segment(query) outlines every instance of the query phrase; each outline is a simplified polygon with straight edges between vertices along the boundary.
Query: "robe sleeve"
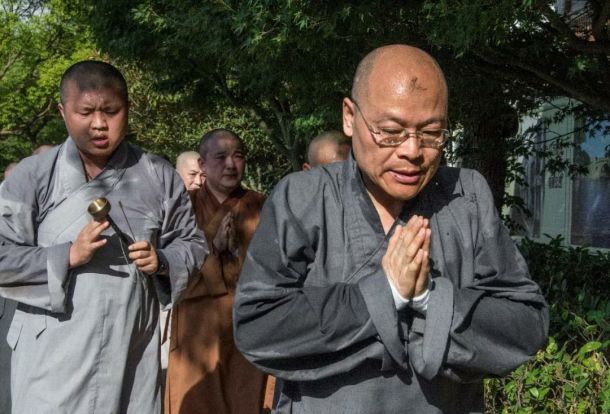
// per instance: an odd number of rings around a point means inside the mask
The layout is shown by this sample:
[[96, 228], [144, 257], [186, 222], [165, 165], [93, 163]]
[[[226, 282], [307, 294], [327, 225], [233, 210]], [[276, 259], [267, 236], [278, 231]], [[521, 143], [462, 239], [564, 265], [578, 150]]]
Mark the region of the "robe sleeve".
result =
[[156, 171], [163, 171], [165, 187], [164, 204], [164, 215], [158, 242], [157, 248], [165, 257], [169, 266], [169, 276], [154, 276], [154, 280], [160, 302], [166, 306], [176, 304], [183, 296], [191, 277], [196, 277], [199, 269], [208, 252], [208, 247], [202, 231], [198, 229], [190, 200], [182, 181], [169, 164], [164, 162]]
[[64, 312], [66, 296], [65, 289], [69, 274], [69, 254], [70, 244], [66, 243], [47, 247], [37, 246], [37, 229], [39, 220], [38, 203], [37, 199], [39, 191], [45, 191], [37, 186], [44, 181], [35, 176], [36, 169], [31, 159], [26, 159], [17, 166], [14, 172], [0, 187], [0, 295], [29, 305], [55, 312]]
[[[252, 240], [240, 276], [234, 307], [234, 327], [236, 344], [245, 357], [262, 370], [287, 380], [314, 380], [350, 371], [368, 359], [391, 360], [387, 353], [406, 364], [406, 354], [398, 336], [396, 311], [387, 279], [380, 268], [365, 275], [356, 283], [338, 283], [322, 286], [304, 282], [309, 278], [316, 279], [316, 268], [310, 266], [316, 250], [302, 224], [302, 211], [313, 209], [301, 206], [304, 193], [309, 200], [320, 199], [320, 194], [310, 194], [298, 188], [291, 189], [285, 180], [278, 185], [262, 209], [261, 220]], [[294, 199], [290, 192], [302, 194]], [[310, 222], [306, 224], [309, 229], [316, 226]]]
[[492, 194], [485, 180], [479, 173], [469, 170], [472, 176], [465, 178], [473, 189], [477, 207], [476, 230], [474, 237], [474, 275], [461, 275], [461, 279], [474, 281], [462, 287], [456, 286], [450, 279], [442, 276], [434, 277], [426, 316], [414, 318], [409, 338], [409, 356], [416, 370], [428, 380], [440, 373], [456, 381], [475, 381], [487, 376], [500, 376], [505, 375], [533, 356], [544, 344], [547, 338], [549, 319], [547, 305], [536, 283], [531, 280], [525, 261], [501, 221], [493, 202]]

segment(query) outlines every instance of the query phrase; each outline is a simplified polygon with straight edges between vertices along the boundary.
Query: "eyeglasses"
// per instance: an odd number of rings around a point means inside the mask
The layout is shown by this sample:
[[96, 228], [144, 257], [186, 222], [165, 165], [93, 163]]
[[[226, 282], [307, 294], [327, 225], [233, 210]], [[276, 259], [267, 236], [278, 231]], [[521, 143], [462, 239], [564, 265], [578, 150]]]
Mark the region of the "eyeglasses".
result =
[[413, 135], [416, 137], [421, 147], [437, 149], [442, 149], [445, 143], [451, 137], [451, 132], [446, 129], [431, 129], [417, 130], [414, 132], [409, 131], [405, 128], [394, 128], [390, 129], [380, 128], [376, 129], [368, 122], [358, 104], [353, 98], [350, 98], [360, 114], [367, 128], [370, 132], [377, 145], [387, 147], [395, 147], [400, 145]]

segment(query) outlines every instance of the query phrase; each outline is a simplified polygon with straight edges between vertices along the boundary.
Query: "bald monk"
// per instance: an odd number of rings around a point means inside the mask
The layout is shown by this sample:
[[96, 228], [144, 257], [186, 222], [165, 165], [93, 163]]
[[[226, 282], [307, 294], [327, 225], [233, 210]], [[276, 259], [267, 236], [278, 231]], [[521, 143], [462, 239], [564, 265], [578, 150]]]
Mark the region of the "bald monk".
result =
[[348, 157], [351, 147], [351, 142], [346, 135], [339, 131], [326, 131], [315, 137], [310, 143], [308, 147], [307, 158], [307, 162], [303, 164], [303, 170], [308, 170], [319, 165], [325, 165], [331, 163], [345, 161]]
[[447, 116], [448, 91], [444, 76], [435, 60], [422, 50], [406, 45], [389, 45], [369, 53], [356, 69], [351, 96], [343, 99], [343, 131], [352, 138], [353, 150], [348, 160], [289, 175], [277, 185], [261, 213], [261, 222], [249, 246], [235, 299], [234, 311], [235, 341], [244, 355], [261, 369], [283, 380], [275, 413], [374, 414], [451, 414], [484, 413], [483, 378], [506, 375], [531, 357], [545, 344], [548, 327], [548, 308], [537, 284], [530, 277], [526, 264], [501, 221], [485, 178], [473, 170], [440, 166], [441, 154], [449, 136]]
[[211, 251], [201, 270], [199, 279], [189, 286], [185, 300], [175, 307], [172, 314], [172, 332], [166, 385], [165, 414], [260, 414], [262, 410], [266, 376], [246, 360], [236, 348], [233, 339], [231, 310], [237, 281], [249, 242], [259, 221], [259, 216], [264, 200], [264, 195], [242, 188], [241, 183], [245, 167], [245, 148], [241, 139], [232, 131], [225, 129], [215, 129], [205, 134], [200, 143], [201, 166], [206, 176], [205, 184], [192, 198], [199, 227], [203, 229], [207, 240], [210, 241]]
[[33, 150], [32, 155], [38, 155], [48, 151], [54, 148], [54, 145], [48, 144], [42, 144]]
[[176, 160], [176, 170], [182, 179], [189, 194], [193, 194], [202, 187], [205, 178], [200, 166], [200, 154], [195, 151], [187, 151], [180, 153]]
[[5, 167], [4, 174], [3, 173], [5, 181], [8, 177], [13, 171], [18, 164], [18, 162], [12, 162]]

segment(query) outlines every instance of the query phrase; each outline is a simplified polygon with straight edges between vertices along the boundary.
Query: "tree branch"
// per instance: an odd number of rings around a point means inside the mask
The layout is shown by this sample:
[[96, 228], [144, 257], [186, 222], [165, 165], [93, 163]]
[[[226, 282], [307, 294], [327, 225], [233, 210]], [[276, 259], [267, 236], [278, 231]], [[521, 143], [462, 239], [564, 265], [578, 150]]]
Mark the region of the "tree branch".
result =
[[22, 56], [21, 51], [18, 51], [16, 54], [9, 58], [7, 63], [5, 64], [3, 69], [0, 72], [0, 81], [4, 78], [10, 69], [17, 60]]
[[[259, 126], [270, 138], [276, 147], [282, 151], [288, 157], [290, 153], [283, 141], [277, 139], [277, 135], [274, 132], [273, 128], [270, 127], [266, 119], [265, 112], [262, 107], [256, 104], [247, 103], [237, 97], [230, 89], [226, 81], [226, 76], [217, 72], [212, 74], [214, 81], [218, 86], [223, 94], [230, 104], [237, 108], [242, 108], [248, 110], [259, 122]], [[282, 128], [281, 122], [279, 127]]]
[[604, 29], [610, 19], [610, 1], [603, 1], [602, 7], [598, 14], [592, 23], [592, 32], [595, 39], [598, 40], [602, 38]]
[[600, 36], [596, 36], [594, 41], [589, 40], [578, 37], [571, 26], [567, 23], [553, 10], [547, 6], [541, 10], [542, 13], [549, 21], [550, 26], [567, 41], [571, 48], [576, 51], [587, 54], [593, 54], [606, 55], [610, 54], [610, 43], [602, 41]]
[[565, 82], [545, 72], [541, 69], [532, 65], [528, 64], [521, 60], [512, 58], [501, 53], [493, 51], [488, 49], [484, 51], [476, 50], [472, 50], [473, 54], [489, 64], [500, 66], [506, 66], [521, 69], [533, 75], [537, 78], [557, 88], [568, 96], [578, 100], [605, 112], [610, 113], [610, 97], [599, 94], [591, 94], [578, 88], [571, 83]]

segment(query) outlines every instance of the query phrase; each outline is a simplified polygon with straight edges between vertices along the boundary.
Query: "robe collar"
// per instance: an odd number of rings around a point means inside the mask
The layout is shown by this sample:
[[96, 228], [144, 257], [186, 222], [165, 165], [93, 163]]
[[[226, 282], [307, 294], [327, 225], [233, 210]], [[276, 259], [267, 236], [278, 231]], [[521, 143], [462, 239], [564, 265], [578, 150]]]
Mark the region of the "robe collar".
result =
[[207, 179], [203, 187], [200, 191], [197, 191], [195, 195], [199, 202], [204, 202], [210, 206], [211, 206], [214, 211], [221, 207], [233, 204], [244, 196], [247, 191], [240, 185], [232, 191], [224, 201], [221, 204], [210, 190], [207, 184]]
[[[384, 238], [385, 234], [381, 220], [363, 180], [362, 173], [353, 156], [352, 152], [344, 166], [344, 182], [348, 183], [347, 189], [348, 208], [360, 210], [358, 215], [362, 216], [374, 232]], [[405, 202], [401, 211], [387, 235], [392, 235], [394, 227], [398, 224], [405, 224], [413, 214], [418, 214], [430, 218], [432, 211], [429, 207], [430, 188], [438, 185], [435, 175], [431, 181], [425, 186], [417, 196]]]
[[129, 145], [124, 138], [115, 150], [102, 171], [92, 180], [87, 182], [80, 155], [78, 148], [72, 138], [68, 137], [64, 144], [63, 154], [58, 157], [63, 158], [59, 164], [59, 173], [58, 178], [64, 190], [69, 193], [75, 192], [85, 186], [91, 186], [96, 187], [101, 186], [105, 187], [111, 185], [122, 175], [127, 164], [129, 153]]

